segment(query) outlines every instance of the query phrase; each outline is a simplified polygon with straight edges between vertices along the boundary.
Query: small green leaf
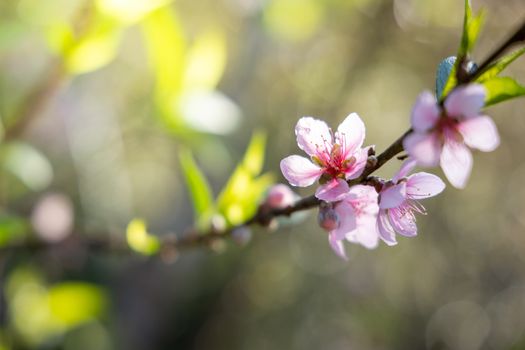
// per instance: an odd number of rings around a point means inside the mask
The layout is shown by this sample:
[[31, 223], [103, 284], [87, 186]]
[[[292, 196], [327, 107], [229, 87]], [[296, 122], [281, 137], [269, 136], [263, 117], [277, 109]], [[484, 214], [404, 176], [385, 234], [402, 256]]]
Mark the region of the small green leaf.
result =
[[454, 56], [450, 56], [441, 61], [438, 67], [436, 77], [436, 96], [439, 100], [441, 98], [449, 81], [450, 76], [455, 72], [454, 65], [455, 67], [456, 57]]
[[470, 0], [465, 0], [465, 10], [463, 28], [463, 32], [461, 41], [460, 46], [457, 57], [465, 57], [471, 52], [475, 45], [479, 35], [482, 26], [484, 22], [484, 18], [485, 16], [483, 11], [481, 11], [476, 15], [473, 14], [470, 4]]
[[90, 72], [101, 68], [113, 61], [117, 54], [119, 44], [121, 35], [121, 29], [114, 26], [114, 23], [101, 23], [101, 25], [97, 26], [80, 41], [66, 52], [65, 59], [65, 65], [67, 70], [72, 74], [81, 74]]
[[495, 77], [485, 81], [483, 83], [487, 91], [487, 96], [485, 102], [485, 106], [490, 106], [507, 100], [525, 95], [525, 86], [521, 85], [513, 79], [509, 77]]
[[133, 219], [128, 225], [126, 233], [127, 242], [131, 249], [141, 254], [146, 255], [152, 255], [159, 251], [160, 245], [158, 238], [148, 233], [146, 228], [146, 224], [143, 220], [137, 219]]
[[266, 134], [261, 131], [256, 131], [253, 136], [247, 149], [244, 156], [242, 164], [246, 169], [252, 176], [256, 176], [261, 173], [264, 162], [266, 141]]
[[264, 133], [260, 132], [256, 132], [253, 136], [251, 141], [246, 151], [242, 162], [238, 165], [219, 196], [217, 202], [218, 211], [224, 216], [230, 225], [238, 225], [254, 215], [262, 196], [274, 180], [272, 174], [266, 174], [259, 176], [264, 163], [266, 137]]
[[495, 77], [500, 73], [510, 64], [515, 60], [525, 53], [525, 47], [514, 51], [489, 65], [489, 66], [482, 75], [477, 78], [476, 81], [481, 83]]
[[62, 56], [66, 70], [71, 74], [81, 74], [90, 72], [101, 68], [110, 63], [116, 57], [123, 28], [119, 22], [102, 14], [95, 12], [84, 31], [77, 37], [73, 26], [68, 23], [59, 22], [47, 27], [45, 32], [48, 45], [53, 51]]
[[465, 0], [464, 4], [465, 6], [464, 12], [463, 31], [457, 56], [454, 67], [452, 68], [441, 94], [441, 100], [445, 99], [449, 92], [457, 86], [457, 71], [460, 64], [464, 63], [464, 61], [472, 51], [477, 41], [482, 25], [483, 25], [485, 16], [483, 11], [481, 11], [476, 15], [473, 14], [470, 4], [470, 0]]
[[204, 217], [209, 217], [210, 213], [213, 209], [213, 198], [210, 186], [206, 178], [196, 163], [190, 151], [184, 149], [179, 152], [179, 159], [187, 187], [191, 196], [196, 222], [203, 224]]

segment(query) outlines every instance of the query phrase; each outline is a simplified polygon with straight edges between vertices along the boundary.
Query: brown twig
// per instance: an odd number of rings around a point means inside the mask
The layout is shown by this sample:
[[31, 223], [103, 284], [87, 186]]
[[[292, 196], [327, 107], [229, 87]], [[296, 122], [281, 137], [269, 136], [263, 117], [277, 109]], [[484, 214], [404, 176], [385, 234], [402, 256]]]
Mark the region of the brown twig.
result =
[[34, 120], [38, 117], [49, 101], [55, 94], [66, 76], [66, 73], [62, 63], [58, 61], [53, 64], [53, 65], [46, 77], [42, 81], [27, 97], [18, 110], [12, 119], [8, 121], [4, 136], [4, 140], [12, 140], [18, 138]]

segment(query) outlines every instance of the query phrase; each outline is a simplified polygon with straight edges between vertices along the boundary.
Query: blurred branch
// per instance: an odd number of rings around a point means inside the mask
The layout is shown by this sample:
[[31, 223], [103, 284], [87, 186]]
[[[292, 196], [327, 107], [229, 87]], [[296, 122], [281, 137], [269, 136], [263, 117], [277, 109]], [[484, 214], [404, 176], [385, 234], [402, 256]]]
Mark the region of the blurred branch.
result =
[[[16, 139], [26, 130], [28, 126], [36, 120], [46, 106], [49, 101], [56, 93], [68, 75], [67, 71], [64, 64], [63, 57], [59, 57], [54, 60], [49, 67], [47, 75], [40, 81], [24, 100], [12, 118], [8, 120], [4, 133], [4, 140], [7, 141]], [[74, 18], [73, 23], [73, 28], [75, 36], [79, 39], [88, 30], [92, 19], [93, 9], [94, 3], [90, 0], [86, 0], [84, 4], [78, 8], [78, 12]]]
[[52, 66], [47, 75], [27, 97], [18, 110], [13, 118], [7, 126], [4, 135], [4, 140], [7, 141], [18, 138], [28, 126], [31, 123], [37, 118], [58, 89], [66, 76], [65, 70], [61, 62], [57, 61]]

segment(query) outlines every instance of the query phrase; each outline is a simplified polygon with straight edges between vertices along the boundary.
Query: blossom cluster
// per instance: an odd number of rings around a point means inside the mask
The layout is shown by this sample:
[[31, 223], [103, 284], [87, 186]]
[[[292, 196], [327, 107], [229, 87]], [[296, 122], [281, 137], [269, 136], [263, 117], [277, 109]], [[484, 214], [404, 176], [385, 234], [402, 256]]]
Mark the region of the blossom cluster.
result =
[[365, 136], [365, 125], [356, 113], [349, 114], [334, 133], [325, 122], [307, 116], [298, 120], [295, 130], [298, 145], [310, 158], [294, 155], [284, 158], [280, 164], [282, 173], [292, 186], [306, 187], [319, 182], [315, 195], [321, 202], [318, 219], [321, 227], [327, 231], [330, 246], [340, 257], [347, 259], [344, 244], [345, 240], [372, 249], [378, 246], [380, 239], [389, 246], [397, 244], [396, 234], [408, 237], [417, 236], [417, 230], [415, 214], [426, 214], [425, 208], [420, 204], [419, 200], [435, 196], [444, 190], [445, 184], [438, 176], [425, 172], [419, 172], [409, 175], [416, 166], [433, 167], [440, 165], [449, 182], [456, 188], [464, 188], [472, 168], [472, 155], [469, 148], [485, 151], [493, 151], [499, 144], [499, 134], [491, 118], [480, 113], [484, 105], [486, 94], [485, 88], [477, 83], [455, 88], [441, 105], [429, 91], [420, 94], [413, 108], [411, 116], [412, 131], [403, 139], [403, 145], [408, 157], [394, 176], [388, 180], [375, 177], [361, 178], [374, 151], [374, 146], [363, 147]]

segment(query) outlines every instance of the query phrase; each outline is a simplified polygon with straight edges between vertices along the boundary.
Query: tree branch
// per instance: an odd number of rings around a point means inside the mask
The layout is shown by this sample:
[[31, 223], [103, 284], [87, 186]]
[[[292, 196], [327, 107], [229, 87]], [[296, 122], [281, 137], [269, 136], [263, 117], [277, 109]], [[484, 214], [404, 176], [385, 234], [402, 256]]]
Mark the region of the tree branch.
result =
[[[173, 256], [179, 251], [196, 247], [209, 246], [215, 242], [230, 237], [235, 230], [252, 225], [269, 226], [274, 219], [283, 216], [289, 216], [296, 212], [318, 207], [321, 201], [312, 195], [299, 200], [293, 205], [280, 209], [267, 210], [261, 206], [255, 215], [240, 225], [220, 231], [211, 229], [207, 232], [202, 232], [192, 229], [179, 238], [174, 234], [170, 234], [159, 237], [161, 245], [160, 250], [160, 256]], [[31, 240], [16, 242], [0, 248], [0, 253], [15, 250], [31, 251], [69, 246], [74, 242], [82, 247], [91, 251], [106, 251], [127, 253], [131, 251], [128, 247], [123, 235], [116, 236], [107, 234], [95, 237], [87, 235], [77, 235], [72, 236], [60, 243], [51, 243], [39, 240]], [[50, 92], [54, 91], [56, 86], [61, 80], [63, 76], [63, 69], [60, 67], [52, 72], [39, 89], [28, 99], [35, 102], [23, 107], [18, 123], [7, 131], [6, 138], [17, 137], [29, 123], [42, 105], [49, 97]], [[413, 130], [409, 129], [372, 161], [367, 164], [361, 176], [356, 179], [348, 181], [349, 186], [368, 182], [369, 176], [398, 154], [403, 151], [403, 141]], [[484, 72], [503, 52], [516, 43], [525, 41], [525, 23], [523, 23], [514, 34], [489, 56], [479, 67], [475, 72], [467, 73], [463, 79], [458, 84], [465, 84], [474, 80]]]

